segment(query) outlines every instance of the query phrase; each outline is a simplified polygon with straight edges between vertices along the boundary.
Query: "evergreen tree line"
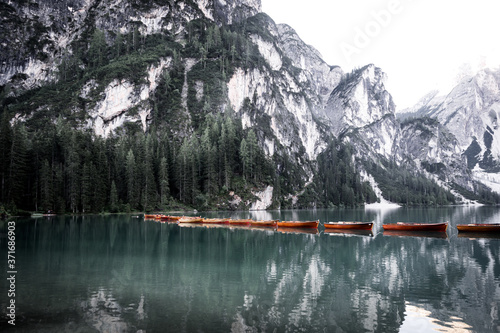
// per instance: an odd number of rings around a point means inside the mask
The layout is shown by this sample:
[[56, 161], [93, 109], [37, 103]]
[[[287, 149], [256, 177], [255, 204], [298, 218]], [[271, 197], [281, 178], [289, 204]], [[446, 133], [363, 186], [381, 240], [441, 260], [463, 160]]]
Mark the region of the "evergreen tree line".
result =
[[456, 203], [456, 198], [451, 192], [444, 189], [435, 182], [419, 172], [410, 171], [405, 168], [398, 167], [394, 162], [388, 161], [382, 161], [381, 165], [371, 162], [364, 163], [368, 172], [372, 175], [382, 191], [383, 197], [392, 202], [410, 206], [423, 206], [448, 205]]
[[62, 117], [42, 130], [29, 131], [23, 123], [12, 124], [4, 111], [0, 127], [0, 174], [1, 180], [0, 202], [12, 211], [19, 209], [28, 210], [82, 213], [110, 211], [111, 212], [141, 210], [146, 211], [188, 206], [202, 209], [215, 208], [224, 209], [225, 205], [217, 206], [218, 200], [226, 198], [228, 191], [237, 189], [244, 194], [264, 182], [272, 182], [274, 168], [270, 159], [265, 157], [253, 130], [243, 130], [241, 121], [229, 116], [208, 116], [204, 126], [182, 140], [174, 140], [152, 127], [148, 133], [136, 132], [132, 135], [120, 134], [107, 138], [98, 137], [91, 131], [74, 130]]
[[332, 139], [325, 150], [317, 157], [317, 171], [312, 185], [307, 188], [304, 195], [300, 198], [299, 205], [306, 207], [324, 207], [328, 208], [337, 207], [350, 207], [359, 206], [368, 203], [372, 203], [377, 201], [377, 197], [369, 183], [361, 180], [360, 175], [354, 164], [352, 148], [348, 145], [342, 143], [338, 140]]

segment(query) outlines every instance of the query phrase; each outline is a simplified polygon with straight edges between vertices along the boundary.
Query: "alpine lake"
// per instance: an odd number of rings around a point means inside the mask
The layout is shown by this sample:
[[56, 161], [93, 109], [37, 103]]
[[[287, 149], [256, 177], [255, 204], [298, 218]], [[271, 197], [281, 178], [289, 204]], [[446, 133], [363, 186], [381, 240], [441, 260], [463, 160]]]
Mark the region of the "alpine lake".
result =
[[[320, 220], [319, 230], [285, 230], [269, 228], [234, 227], [229, 225], [214, 227], [163, 223], [127, 215], [63, 216], [15, 219], [16, 243], [16, 328], [7, 323], [6, 310], [9, 303], [7, 273], [7, 221], [0, 222], [3, 281], [0, 285], [1, 330], [15, 329], [20, 332], [500, 332], [500, 235], [458, 234], [456, 224], [500, 222], [500, 207], [476, 207], [311, 210], [297, 211], [217, 212], [196, 214], [205, 217], [219, 217], [292, 220]], [[382, 223], [409, 222], [450, 222], [447, 233], [388, 234], [382, 230]], [[325, 231], [322, 223], [330, 221], [374, 221], [373, 232], [333, 233]]]

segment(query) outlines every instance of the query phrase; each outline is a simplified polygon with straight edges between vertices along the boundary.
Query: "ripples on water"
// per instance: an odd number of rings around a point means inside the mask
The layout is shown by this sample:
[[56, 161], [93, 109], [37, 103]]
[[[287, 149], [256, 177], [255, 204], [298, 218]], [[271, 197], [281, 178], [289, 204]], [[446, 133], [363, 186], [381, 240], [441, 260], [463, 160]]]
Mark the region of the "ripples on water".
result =
[[[212, 331], [217, 332], [342, 332], [417, 332], [428, 331], [451, 332], [500, 332], [500, 238], [460, 238], [452, 226], [470, 221], [498, 221], [500, 210], [491, 208], [475, 209], [463, 208], [407, 210], [402, 208], [394, 211], [382, 212], [358, 210], [280, 212], [241, 213], [240, 218], [338, 221], [343, 220], [375, 221], [374, 231], [345, 233], [325, 232], [321, 226], [318, 232], [303, 233], [298, 230], [279, 230], [226, 227], [215, 228], [197, 227], [182, 228], [175, 224], [158, 223], [120, 216], [63, 218], [18, 220], [18, 238], [19, 292], [16, 297], [19, 325], [27, 331], [176, 332]], [[451, 227], [446, 234], [390, 234], [380, 230], [383, 223], [401, 221], [436, 221], [450, 220]], [[5, 298], [0, 298], [0, 305], [5, 308]], [[7, 294], [3, 284], [0, 295]]]

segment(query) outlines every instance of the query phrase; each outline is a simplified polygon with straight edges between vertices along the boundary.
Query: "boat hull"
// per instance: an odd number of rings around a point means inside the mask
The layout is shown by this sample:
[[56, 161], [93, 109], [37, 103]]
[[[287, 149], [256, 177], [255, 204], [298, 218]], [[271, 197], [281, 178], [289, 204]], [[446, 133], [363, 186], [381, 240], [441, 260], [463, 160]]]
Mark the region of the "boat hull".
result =
[[371, 230], [373, 226], [373, 222], [331, 222], [329, 223], [324, 223], [325, 228], [328, 229], [346, 229], [365, 230]]
[[320, 221], [304, 221], [306, 222], [298, 221], [280, 221], [282, 222], [277, 222], [277, 226], [279, 227], [292, 228], [318, 228], [319, 222]]
[[457, 225], [457, 228], [459, 232], [499, 232], [500, 234], [500, 224], [469, 224], [467, 225]]
[[277, 225], [277, 221], [275, 220], [270, 220], [268, 221], [252, 221], [250, 224], [253, 226], [270, 227], [276, 227]]
[[199, 217], [183, 217], [178, 220], [179, 223], [201, 223], [203, 222], [203, 218]]
[[230, 219], [226, 219], [210, 218], [204, 218], [203, 221], [204, 224], [227, 224], [229, 220]]
[[250, 219], [231, 219], [230, 221], [229, 219], [229, 224], [232, 225], [249, 226], [254, 221]]
[[431, 223], [427, 224], [423, 223], [404, 223], [388, 224], [384, 224], [383, 227], [384, 230], [388, 230], [411, 231], [437, 231], [442, 232], [446, 231], [448, 225], [447, 221], [443, 223]]

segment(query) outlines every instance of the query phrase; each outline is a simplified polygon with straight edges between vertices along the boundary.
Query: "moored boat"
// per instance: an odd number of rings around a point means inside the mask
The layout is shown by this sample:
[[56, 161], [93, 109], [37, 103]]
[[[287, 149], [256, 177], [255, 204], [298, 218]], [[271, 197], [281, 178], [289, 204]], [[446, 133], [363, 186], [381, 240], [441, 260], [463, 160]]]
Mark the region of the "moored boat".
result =
[[260, 221], [255, 221], [253, 220], [249, 223], [253, 226], [271, 227], [276, 227], [277, 225], [278, 220], [274, 220]]
[[203, 218], [199, 217], [189, 217], [183, 216], [185, 217], [181, 217], [178, 221], [180, 223], [201, 223], [203, 222]]
[[155, 219], [156, 215], [157, 214], [144, 214], [144, 219]]
[[178, 220], [182, 218], [184, 216], [172, 216], [171, 215], [167, 216], [169, 219], [174, 220]]
[[398, 222], [393, 224], [384, 224], [383, 227], [384, 230], [390, 230], [413, 231], [437, 231], [442, 232], [446, 231], [449, 222], [437, 223], [414, 223]]
[[278, 221], [277, 224], [278, 227], [297, 228], [317, 228], [319, 224], [319, 221]]
[[373, 226], [373, 222], [345, 222], [339, 221], [341, 222], [330, 222], [324, 223], [325, 228], [328, 229], [350, 229], [367, 230], [371, 230]]
[[457, 225], [457, 228], [459, 232], [500, 232], [500, 223], [493, 223], [491, 224], [461, 224]]
[[250, 225], [253, 221], [252, 219], [230, 219], [229, 222], [229, 224], [234, 225], [246, 225], [246, 226]]
[[226, 224], [229, 220], [230, 219], [224, 218], [203, 218], [203, 221], [201, 221], [205, 224]]

